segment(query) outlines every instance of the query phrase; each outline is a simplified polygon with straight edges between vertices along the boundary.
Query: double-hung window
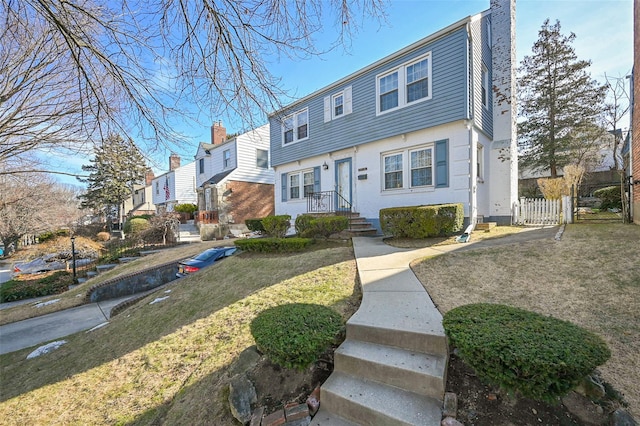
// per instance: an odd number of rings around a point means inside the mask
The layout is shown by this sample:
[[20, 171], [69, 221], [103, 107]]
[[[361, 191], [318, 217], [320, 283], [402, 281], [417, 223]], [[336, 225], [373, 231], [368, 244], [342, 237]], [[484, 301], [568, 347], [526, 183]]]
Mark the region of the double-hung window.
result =
[[343, 93], [339, 93], [339, 94], [333, 96], [333, 118], [336, 118], [344, 114], [344, 97]]
[[230, 167], [231, 165], [231, 157], [230, 150], [227, 150], [223, 151], [223, 168], [225, 169]]
[[268, 167], [268, 150], [258, 149], [256, 151], [256, 157], [257, 161], [256, 165], [258, 168], [267, 169]]
[[403, 186], [403, 153], [398, 153], [384, 156], [384, 190], [402, 188]]
[[433, 153], [432, 148], [424, 148], [410, 151], [410, 171], [411, 181], [410, 183], [411, 187], [425, 186], [429, 186], [433, 184]]
[[286, 144], [296, 142], [307, 138], [309, 129], [308, 128], [309, 117], [308, 116], [308, 109], [304, 109], [284, 118], [283, 123], [283, 143]]
[[289, 199], [296, 199], [305, 198], [314, 192], [314, 174], [313, 170], [308, 170], [308, 171], [288, 173]]
[[327, 123], [338, 118], [352, 114], [352, 86], [347, 86], [340, 91], [324, 97], [324, 122]]
[[377, 86], [377, 114], [382, 113], [406, 106], [415, 102], [426, 100], [431, 98], [431, 53], [428, 53], [415, 60], [403, 64], [395, 68], [377, 76], [376, 82]]

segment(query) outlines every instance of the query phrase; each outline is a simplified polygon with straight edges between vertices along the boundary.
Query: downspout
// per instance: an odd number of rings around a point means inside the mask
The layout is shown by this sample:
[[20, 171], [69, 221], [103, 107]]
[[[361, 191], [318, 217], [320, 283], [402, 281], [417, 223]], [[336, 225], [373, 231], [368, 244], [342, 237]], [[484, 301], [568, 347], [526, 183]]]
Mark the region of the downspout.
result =
[[466, 26], [468, 36], [467, 41], [468, 57], [469, 59], [467, 73], [469, 81], [469, 90], [467, 95], [468, 109], [468, 116], [465, 123], [468, 133], [468, 138], [469, 180], [468, 184], [469, 190], [469, 225], [472, 225], [474, 230], [477, 219], [477, 201], [476, 197], [477, 187], [476, 175], [475, 170], [477, 151], [474, 146], [473, 132], [475, 112], [475, 88], [474, 83], [475, 79], [474, 70], [474, 61], [473, 38], [469, 21]]

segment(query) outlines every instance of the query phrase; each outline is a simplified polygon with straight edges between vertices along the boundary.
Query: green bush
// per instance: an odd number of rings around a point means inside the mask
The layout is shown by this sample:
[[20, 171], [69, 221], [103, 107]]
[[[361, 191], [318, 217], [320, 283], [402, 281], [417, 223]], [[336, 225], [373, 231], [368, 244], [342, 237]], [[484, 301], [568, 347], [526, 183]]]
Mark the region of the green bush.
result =
[[42, 243], [46, 241], [53, 240], [58, 237], [70, 237], [70, 231], [67, 229], [59, 229], [55, 231], [53, 231], [45, 232], [39, 235], [38, 236], [38, 243]]
[[610, 352], [606, 344], [600, 337], [571, 323], [532, 312], [504, 305], [479, 303], [461, 306], [445, 313], [443, 324], [450, 343], [458, 349], [460, 358], [475, 370], [478, 376], [495, 384], [508, 392], [517, 392], [526, 397], [542, 401], [553, 402], [577, 386], [579, 382], [610, 357]]
[[250, 231], [257, 232], [266, 232], [262, 223], [262, 219], [245, 219], [245, 224]]
[[270, 253], [284, 253], [299, 252], [304, 250], [313, 243], [312, 239], [295, 237], [297, 238], [255, 238], [236, 240], [235, 244], [240, 250], [249, 252]]
[[123, 228], [126, 235], [130, 234], [134, 235], [139, 234], [146, 230], [150, 228], [150, 225], [148, 220], [141, 218], [136, 217], [126, 221]]
[[182, 213], [193, 214], [196, 210], [197, 212], [198, 208], [195, 204], [189, 203], [185, 203], [183, 204], [179, 204], [175, 205], [173, 210], [178, 213]]
[[291, 215], [275, 215], [273, 216], [268, 216], [262, 219], [262, 224], [264, 228], [266, 233], [271, 236], [279, 238], [283, 238], [290, 226]]
[[621, 191], [619, 186], [609, 186], [611, 187], [602, 188], [594, 191], [594, 197], [601, 199], [601, 204], [600, 208], [603, 210], [618, 208], [616, 209], [622, 209]]
[[315, 217], [311, 215], [300, 215], [296, 217], [295, 226], [296, 231], [299, 236], [308, 238], [321, 237], [327, 238], [332, 235], [340, 232], [348, 228], [349, 224], [349, 219], [345, 216], [327, 216]]
[[340, 314], [329, 308], [321, 305], [305, 304], [296, 303], [283, 305], [267, 309], [256, 316], [250, 327], [258, 349], [263, 353], [273, 362], [283, 367], [302, 370], [314, 363], [323, 352], [331, 345], [335, 343], [343, 328], [343, 322]]
[[32, 298], [57, 294], [61, 293], [69, 289], [69, 285], [73, 284], [73, 279], [72, 274], [66, 271], [58, 271], [46, 277], [30, 280], [11, 280], [0, 285], [0, 303], [8, 302]]
[[425, 238], [437, 236], [448, 236], [460, 231], [463, 225], [464, 215], [463, 205], [459, 203], [457, 204], [447, 204], [420, 206], [401, 207], [382, 209], [379, 214], [381, 227], [384, 234], [396, 237], [421, 238]]

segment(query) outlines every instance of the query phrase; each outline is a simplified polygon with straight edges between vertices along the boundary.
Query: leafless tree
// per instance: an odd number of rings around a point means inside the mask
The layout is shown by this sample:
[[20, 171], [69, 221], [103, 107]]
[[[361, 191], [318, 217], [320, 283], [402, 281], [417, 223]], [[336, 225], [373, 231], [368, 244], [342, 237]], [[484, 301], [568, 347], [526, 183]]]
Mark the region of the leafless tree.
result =
[[613, 136], [612, 152], [615, 170], [621, 170], [623, 164], [621, 160], [619, 150], [623, 143], [624, 137], [622, 129], [620, 128], [621, 120], [629, 111], [630, 106], [627, 82], [625, 77], [612, 77], [605, 74], [607, 94], [608, 100], [605, 106], [603, 117], [609, 131]]
[[355, 16], [384, 18], [384, 0], [151, 0], [123, 0], [107, 2], [96, 0], [0, 0], [0, 160], [7, 160], [40, 149], [64, 147], [78, 149], [111, 133], [119, 133], [140, 143], [146, 141], [147, 150], [180, 141], [169, 123], [181, 112], [179, 105], [196, 105], [213, 117], [240, 116], [248, 128], [264, 121], [264, 113], [278, 109], [287, 98], [279, 77], [270, 72], [270, 65], [284, 56], [301, 58], [321, 53], [313, 37], [330, 15], [336, 27], [336, 44], [347, 44], [353, 31], [358, 27]]
[[52, 180], [46, 175], [41, 173], [29, 174], [9, 174], [0, 175], [0, 239], [5, 247], [15, 247], [23, 236], [56, 230], [64, 227], [73, 228], [82, 214], [78, 207], [78, 189], [67, 185], [62, 185]]

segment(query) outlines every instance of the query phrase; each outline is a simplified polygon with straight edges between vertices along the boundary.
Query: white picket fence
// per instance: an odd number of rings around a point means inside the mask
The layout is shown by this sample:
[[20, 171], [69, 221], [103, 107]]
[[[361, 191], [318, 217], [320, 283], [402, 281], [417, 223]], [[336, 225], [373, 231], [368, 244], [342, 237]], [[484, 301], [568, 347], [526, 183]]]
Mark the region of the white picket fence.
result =
[[572, 223], [571, 204], [571, 199], [568, 195], [559, 200], [549, 200], [541, 198], [532, 199], [522, 198], [514, 204], [513, 214], [514, 224], [521, 225], [536, 225], [540, 226], [547, 225], [557, 225], [561, 223]]

